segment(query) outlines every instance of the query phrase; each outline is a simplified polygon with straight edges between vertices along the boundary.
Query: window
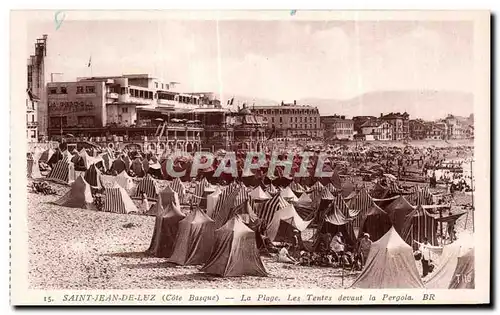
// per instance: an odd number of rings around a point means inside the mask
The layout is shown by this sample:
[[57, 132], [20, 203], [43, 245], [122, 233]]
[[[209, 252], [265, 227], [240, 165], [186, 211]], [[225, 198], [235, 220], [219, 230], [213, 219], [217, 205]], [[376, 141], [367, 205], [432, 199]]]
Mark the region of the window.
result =
[[158, 83], [156, 81], [155, 83], [155, 87], [157, 90], [158, 86]]
[[293, 118], [291, 116], [290, 118], [290, 122], [293, 122]]
[[95, 93], [95, 87], [93, 86], [86, 86], [85, 89], [85, 93]]
[[31, 138], [34, 139], [36, 138], [36, 130], [32, 130], [31, 133]]
[[67, 94], [67, 88], [65, 87], [61, 87], [61, 94]]
[[281, 124], [283, 122], [282, 117], [279, 117], [279, 120]]
[[126, 107], [122, 108], [122, 113], [128, 113], [128, 109], [129, 108]]
[[295, 117], [295, 123], [297, 123], [298, 119], [299, 118]]
[[276, 122], [275, 121], [273, 116], [271, 119], [272, 123]]
[[31, 115], [31, 122], [35, 122], [35, 115]]
[[50, 88], [49, 90], [49, 94], [57, 94], [57, 88]]

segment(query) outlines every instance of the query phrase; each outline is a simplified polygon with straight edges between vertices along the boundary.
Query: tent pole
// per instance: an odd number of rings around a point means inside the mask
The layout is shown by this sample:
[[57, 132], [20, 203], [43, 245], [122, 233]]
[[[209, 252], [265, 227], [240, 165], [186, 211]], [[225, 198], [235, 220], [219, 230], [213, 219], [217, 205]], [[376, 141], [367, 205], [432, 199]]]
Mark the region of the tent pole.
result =
[[[441, 242], [440, 241], [442, 247], [444, 245], [444, 241], [445, 237], [443, 234], [443, 224], [442, 220], [440, 220], [440, 226]], [[442, 217], [442, 209], [439, 209], [439, 215], [440, 219], [442, 219], [443, 215]]]

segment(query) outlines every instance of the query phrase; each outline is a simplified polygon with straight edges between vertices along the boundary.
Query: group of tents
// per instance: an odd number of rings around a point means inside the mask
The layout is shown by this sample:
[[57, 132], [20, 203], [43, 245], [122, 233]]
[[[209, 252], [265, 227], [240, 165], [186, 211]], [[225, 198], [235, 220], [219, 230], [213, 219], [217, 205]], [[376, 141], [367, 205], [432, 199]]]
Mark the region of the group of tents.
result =
[[[432, 245], [438, 245], [437, 232], [439, 222], [448, 222], [446, 217], [438, 216], [432, 195], [427, 188], [416, 188], [404, 195], [397, 187], [377, 185], [370, 193], [363, 187], [357, 189], [333, 179], [325, 185], [319, 180], [309, 187], [292, 180], [285, 188], [261, 182], [248, 188], [243, 181], [232, 183], [226, 186], [212, 185], [205, 177], [197, 182], [192, 193], [179, 178], [175, 178], [161, 191], [157, 180], [147, 174], [135, 185], [125, 169], [113, 178], [112, 186], [104, 187], [101, 174], [91, 157], [84, 173], [77, 178], [74, 165], [80, 162], [85, 153], [79, 154], [80, 160], [65, 151], [52, 168], [46, 179], [71, 185], [70, 191], [54, 203], [62, 206], [87, 209], [94, 209], [92, 190], [103, 190], [103, 211], [126, 214], [139, 212], [132, 199], [141, 199], [145, 195], [154, 202], [148, 214], [157, 216], [152, 239], [148, 252], [155, 256], [167, 258], [169, 262], [180, 265], [203, 265], [201, 271], [223, 276], [251, 275], [256, 276], [266, 276], [267, 272], [260, 258], [258, 245], [260, 233], [275, 242], [289, 242], [293, 237], [294, 230], [301, 232], [311, 225], [316, 225], [316, 231], [311, 250], [315, 250], [320, 233], [342, 233], [346, 244], [354, 249], [358, 236], [368, 233], [374, 242], [364, 269], [352, 287], [364, 288], [375, 287], [400, 288], [424, 286], [416, 268], [412, 247], [415, 241], [420, 242], [426, 237]], [[473, 251], [456, 250], [457, 244], [453, 243], [444, 247], [442, 256], [448, 264], [439, 266], [425, 286], [443, 287], [448, 280], [450, 287], [462, 287], [470, 282], [453, 283], [453, 273], [473, 271]], [[197, 205], [186, 215], [181, 211], [180, 204]], [[109, 160], [108, 166], [112, 166], [116, 160], [112, 160], [106, 153], [98, 159]], [[30, 175], [36, 173], [36, 163], [32, 163]], [[385, 198], [372, 198], [374, 194]], [[453, 221], [460, 216], [453, 215]]]

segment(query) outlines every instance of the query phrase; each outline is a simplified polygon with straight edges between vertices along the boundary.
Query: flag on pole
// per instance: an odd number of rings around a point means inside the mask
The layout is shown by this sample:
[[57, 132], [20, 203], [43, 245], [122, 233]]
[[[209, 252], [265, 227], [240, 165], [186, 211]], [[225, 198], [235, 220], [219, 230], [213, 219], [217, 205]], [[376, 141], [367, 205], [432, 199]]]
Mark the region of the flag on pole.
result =
[[91, 58], [93, 57], [90, 56], [89, 58], [88, 67], [91, 67], [91, 63], [92, 61]]

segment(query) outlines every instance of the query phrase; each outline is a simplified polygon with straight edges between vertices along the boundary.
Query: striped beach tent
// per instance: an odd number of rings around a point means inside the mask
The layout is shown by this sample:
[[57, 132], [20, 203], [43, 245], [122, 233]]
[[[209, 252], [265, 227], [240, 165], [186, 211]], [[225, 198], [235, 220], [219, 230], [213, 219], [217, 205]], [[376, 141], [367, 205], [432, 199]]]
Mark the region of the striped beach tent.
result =
[[115, 183], [113, 187], [110, 188], [106, 187], [104, 193], [104, 200], [103, 211], [115, 213], [126, 214], [133, 212], [138, 213], [139, 211], [130, 197], [123, 187]]
[[116, 176], [115, 175], [114, 181], [123, 188], [127, 191], [131, 191], [133, 187], [133, 182], [132, 178], [128, 175], [126, 171], [123, 171]]
[[186, 189], [180, 178], [176, 177], [172, 182], [171, 185], [172, 189], [178, 194], [181, 205], [187, 202], [186, 197]]
[[288, 187], [295, 193], [295, 195], [299, 196], [303, 193], [305, 192], [304, 186], [303, 188], [298, 182], [292, 181]]
[[433, 198], [434, 199], [432, 194], [427, 187], [423, 187], [413, 186], [412, 188], [412, 192], [411, 194], [406, 196], [407, 199], [410, 203], [411, 204], [416, 206], [421, 205], [430, 205], [434, 204]]
[[311, 186], [311, 190], [319, 190], [323, 188], [325, 186], [319, 181], [318, 181]]
[[403, 228], [404, 228], [406, 219], [409, 214], [412, 213], [415, 208], [410, 204], [404, 196], [399, 196], [390, 203], [384, 210], [389, 216], [393, 225], [398, 233], [402, 234]]
[[231, 218], [233, 213], [236, 208], [242, 205], [245, 201], [249, 199], [249, 195], [246, 188], [240, 186], [235, 188], [224, 200], [224, 203], [222, 203], [217, 214], [214, 218], [216, 229], [222, 226]]
[[47, 179], [55, 182], [70, 185], [75, 179], [76, 175], [73, 163], [66, 160], [60, 160], [55, 164], [47, 177]]
[[256, 213], [263, 221], [264, 226], [268, 226], [272, 221], [274, 217], [275, 212], [290, 205], [290, 204], [278, 194], [271, 199], [262, 203], [256, 207]]
[[156, 201], [158, 197], [158, 188], [155, 180], [149, 175], [148, 175], [142, 179], [138, 184], [136, 191], [133, 197], [133, 198], [142, 199], [142, 193], [145, 193], [149, 201], [150, 200]]
[[438, 223], [435, 217], [430, 214], [419, 204], [412, 212], [407, 215], [401, 235], [401, 236], [410, 246], [414, 245], [413, 241], [416, 241], [422, 243], [425, 237], [429, 240], [430, 244], [436, 246], [438, 245], [437, 236]]
[[62, 152], [62, 160], [65, 160], [71, 162], [73, 158], [73, 154], [72, 154], [67, 150], [66, 150]]
[[273, 196], [279, 193], [279, 190], [272, 184], [270, 184], [266, 191], [268, 193], [272, 196]]
[[125, 169], [127, 173], [131, 170], [130, 169], [132, 162], [128, 155], [126, 154], [124, 154], [122, 159], [125, 165]]
[[91, 209], [95, 208], [93, 204], [93, 198], [91, 192], [90, 186], [81, 175], [73, 182], [70, 190], [66, 194], [53, 203], [62, 206], [74, 208]]
[[222, 193], [222, 191], [219, 186], [215, 186], [215, 191], [208, 195], [207, 196], [207, 208], [206, 206], [207, 215], [213, 218], [213, 213], [218, 202], [219, 198]]
[[338, 189], [338, 188], [333, 185], [335, 184], [329, 183], [324, 187], [327, 188], [332, 194], [336, 194], [342, 191], [340, 190], [342, 189]]
[[237, 185], [232, 184], [223, 189], [219, 196], [216, 204], [215, 205], [211, 218], [216, 222], [220, 222], [225, 219], [224, 218], [224, 211], [223, 207], [233, 192], [237, 189]]
[[103, 165], [106, 171], [107, 171], [112, 168], [111, 167], [114, 160], [112, 156], [109, 152], [104, 152], [106, 153], [101, 154], [102, 162], [103, 160]]
[[336, 196], [335, 197], [332, 203], [333, 203], [336, 208], [343, 213], [343, 215], [347, 217], [348, 219], [350, 212], [350, 210], [348, 206], [344, 200], [340, 195]]
[[204, 194], [205, 188], [209, 187], [210, 185], [207, 179], [204, 177], [203, 179], [196, 184], [194, 191], [194, 195], [199, 198], [194, 198], [194, 203], [198, 205], [201, 201], [201, 197], [202, 198]]
[[371, 241], [376, 241], [386, 234], [392, 227], [392, 223], [387, 213], [374, 203], [369, 207], [369, 209], [365, 211], [363, 216], [359, 216], [355, 219], [360, 219], [360, 233], [358, 233], [358, 237], [365, 233], [369, 234]]
[[101, 173], [93, 163], [85, 172], [84, 174], [84, 178], [89, 185], [93, 187], [91, 188], [101, 189], [103, 185], [102, 184], [102, 175]]
[[354, 226], [358, 228], [362, 226], [362, 222], [368, 210], [375, 205], [373, 200], [365, 188], [361, 188], [357, 194], [352, 198], [348, 202], [348, 206], [350, 210], [349, 215], [350, 217], [355, 218], [353, 222]]

